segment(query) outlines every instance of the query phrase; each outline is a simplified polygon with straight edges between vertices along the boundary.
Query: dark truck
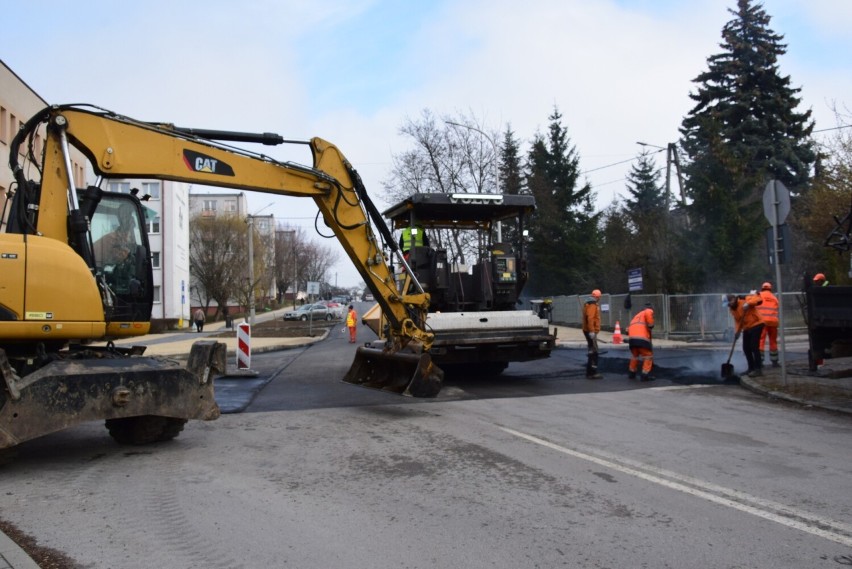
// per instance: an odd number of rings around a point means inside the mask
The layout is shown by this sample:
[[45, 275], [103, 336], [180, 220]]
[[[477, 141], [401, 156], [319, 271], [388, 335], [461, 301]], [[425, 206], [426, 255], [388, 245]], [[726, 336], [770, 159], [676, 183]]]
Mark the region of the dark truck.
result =
[[[816, 286], [810, 276], [806, 276], [804, 282], [806, 309], [806, 319], [808, 328], [809, 346], [808, 358], [810, 371], [815, 371], [823, 359], [852, 356], [852, 286]], [[849, 253], [852, 248], [852, 203], [845, 218], [834, 217], [836, 226], [826, 239], [823, 245], [834, 249], [840, 254]]]

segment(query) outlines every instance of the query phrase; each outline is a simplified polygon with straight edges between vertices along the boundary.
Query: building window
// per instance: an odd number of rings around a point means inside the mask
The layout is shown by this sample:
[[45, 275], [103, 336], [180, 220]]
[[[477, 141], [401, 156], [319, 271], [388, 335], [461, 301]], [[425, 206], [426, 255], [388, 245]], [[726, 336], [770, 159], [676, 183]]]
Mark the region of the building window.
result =
[[[9, 116], [8, 132], [6, 133], [6, 137], [7, 142], [11, 143], [11, 141], [14, 137], [17, 131], [17, 120], [14, 114], [10, 113]], [[23, 153], [24, 149], [22, 146], [21, 152]]]
[[156, 269], [160, 268], [160, 252], [152, 252], [152, 267]]
[[203, 203], [203, 211], [211, 211], [215, 212], [217, 208], [217, 201], [215, 200], [204, 200]]
[[147, 230], [148, 234], [160, 234], [160, 217], [158, 216], [151, 219], [147, 220], [146, 225], [147, 223]]
[[4, 107], [0, 106], [0, 142], [4, 143], [4, 144], [8, 143], [7, 132], [8, 134], [8, 120], [7, 111]]
[[224, 203], [224, 211], [228, 212], [229, 213], [233, 213], [237, 212], [237, 204], [235, 200], [226, 200]]
[[157, 304], [161, 303], [161, 287], [159, 286], [154, 286], [153, 289], [153, 301], [156, 305]]
[[160, 182], [147, 182], [142, 184], [142, 195], [150, 195], [153, 200], [161, 200], [160, 191]]
[[130, 182], [109, 182], [107, 185], [107, 190], [111, 192], [129, 194], [130, 190]]

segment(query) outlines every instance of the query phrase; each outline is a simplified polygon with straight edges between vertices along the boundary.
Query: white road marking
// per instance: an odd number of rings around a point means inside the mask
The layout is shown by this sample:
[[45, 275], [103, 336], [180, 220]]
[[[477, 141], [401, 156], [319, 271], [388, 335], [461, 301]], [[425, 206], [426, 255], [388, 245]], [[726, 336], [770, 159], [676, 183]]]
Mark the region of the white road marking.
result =
[[604, 458], [558, 445], [543, 439], [508, 428], [497, 426], [504, 432], [567, 455], [627, 474], [655, 484], [701, 498], [714, 503], [732, 508], [776, 523], [836, 542], [848, 547], [852, 547], [852, 526], [787, 506], [758, 498], [739, 491], [720, 486], [704, 481], [629, 460], [618, 458]]

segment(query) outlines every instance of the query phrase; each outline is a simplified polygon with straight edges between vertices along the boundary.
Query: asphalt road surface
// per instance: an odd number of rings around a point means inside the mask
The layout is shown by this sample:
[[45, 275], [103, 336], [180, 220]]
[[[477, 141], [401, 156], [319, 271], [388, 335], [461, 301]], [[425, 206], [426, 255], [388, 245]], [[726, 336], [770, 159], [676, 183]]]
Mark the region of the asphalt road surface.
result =
[[852, 562], [852, 436], [852, 421], [845, 416], [774, 403], [717, 378], [726, 350], [661, 352], [657, 382], [640, 383], [626, 379], [626, 361], [604, 353], [602, 381], [584, 379], [582, 350], [558, 349], [548, 361], [511, 366], [501, 378], [451, 380], [435, 400], [416, 400], [340, 383], [355, 350], [339, 332], [309, 348], [252, 357], [256, 384], [232, 385], [231, 411], [213, 423], [191, 423], [176, 441], [144, 447], [116, 447], [100, 424], [75, 428], [20, 445], [17, 459], [1, 468], [0, 516], [88, 568], [385, 568], [466, 567], [832, 568]]

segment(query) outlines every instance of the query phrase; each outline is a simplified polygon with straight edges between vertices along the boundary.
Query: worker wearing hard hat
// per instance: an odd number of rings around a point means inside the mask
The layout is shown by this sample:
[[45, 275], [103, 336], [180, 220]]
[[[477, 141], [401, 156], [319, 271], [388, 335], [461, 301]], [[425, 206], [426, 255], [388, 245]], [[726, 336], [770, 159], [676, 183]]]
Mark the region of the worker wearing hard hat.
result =
[[642, 364], [640, 381], [651, 381], [655, 379], [651, 374], [653, 362], [652, 330], [655, 324], [654, 317], [654, 311], [651, 303], [646, 303], [644, 309], [638, 312], [632, 319], [628, 328], [628, 345], [631, 352], [631, 357], [628, 370], [630, 379], [636, 379], [640, 361]]
[[588, 345], [588, 351], [586, 369], [586, 377], [589, 379], [602, 379], [603, 377], [598, 371], [598, 348], [597, 337], [600, 331], [600, 326], [601, 322], [599, 301], [601, 296], [601, 291], [595, 288], [585, 303], [583, 308], [582, 329]]
[[826, 286], [830, 285], [823, 273], [817, 273], [813, 278], [813, 282], [815, 286]]
[[764, 326], [761, 333], [759, 345], [760, 355], [762, 361], [767, 339], [769, 339], [770, 360], [773, 367], [779, 367], [778, 345], [777, 341], [779, 322], [779, 301], [772, 291], [772, 284], [769, 282], [764, 282], [761, 287], [760, 296], [762, 303], [756, 307], [764, 322]]
[[762, 365], [759, 348], [760, 338], [764, 325], [761, 315], [757, 308], [763, 302], [760, 296], [755, 293], [744, 296], [732, 294], [727, 295], [728, 306], [735, 322], [735, 342], [742, 334], [743, 338], [742, 345], [749, 369], [744, 374], [753, 377], [762, 376]]

